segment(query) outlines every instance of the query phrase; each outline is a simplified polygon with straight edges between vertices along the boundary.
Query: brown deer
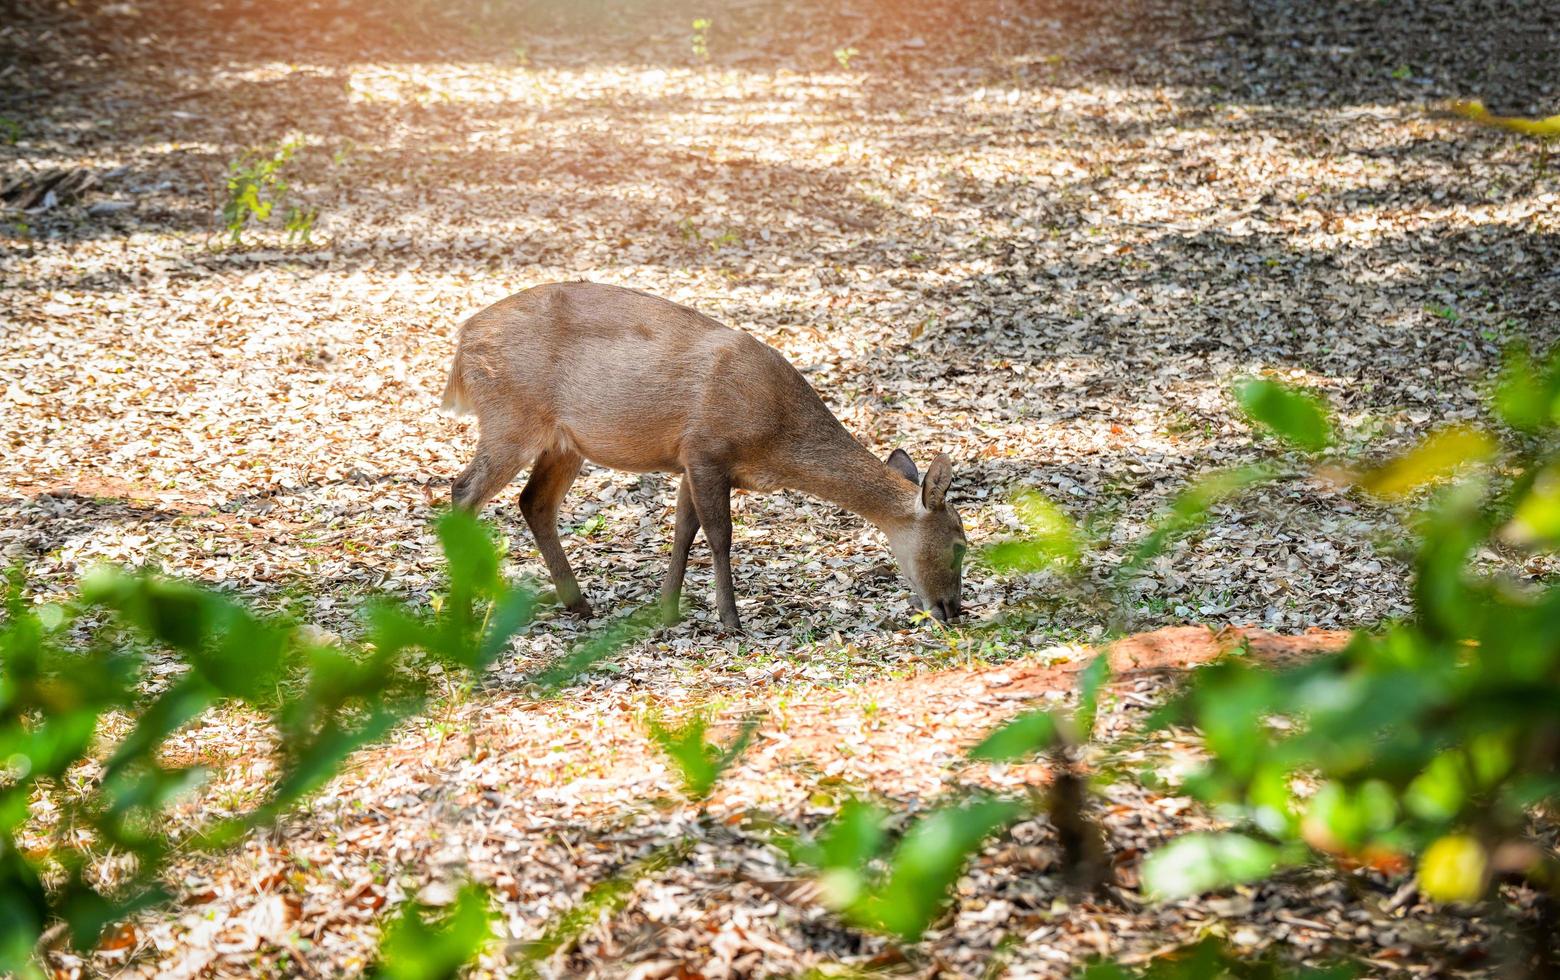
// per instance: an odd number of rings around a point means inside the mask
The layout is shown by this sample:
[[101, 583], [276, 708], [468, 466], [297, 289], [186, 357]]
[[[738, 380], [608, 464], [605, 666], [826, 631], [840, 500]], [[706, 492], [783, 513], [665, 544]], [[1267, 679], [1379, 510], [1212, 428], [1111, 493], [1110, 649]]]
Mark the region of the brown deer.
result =
[[502, 299], [464, 322], [444, 397], [445, 409], [478, 417], [479, 437], [475, 457], [453, 483], [453, 505], [475, 512], [529, 463], [533, 466], [519, 503], [563, 604], [577, 615], [591, 615], [560, 543], [556, 522], [560, 504], [586, 459], [620, 471], [682, 473], [670, 566], [661, 593], [666, 621], [676, 621], [689, 548], [701, 526], [712, 549], [718, 613], [726, 628], [740, 629], [730, 566], [730, 491], [798, 489], [845, 507], [879, 527], [925, 611], [943, 622], [959, 616], [962, 561], [968, 544], [958, 515], [947, 501], [952, 465], [945, 453], [934, 457], [923, 479], [901, 448], [880, 461], [847, 432], [800, 373], [774, 348], [683, 306], [633, 290], [584, 282], [541, 285]]

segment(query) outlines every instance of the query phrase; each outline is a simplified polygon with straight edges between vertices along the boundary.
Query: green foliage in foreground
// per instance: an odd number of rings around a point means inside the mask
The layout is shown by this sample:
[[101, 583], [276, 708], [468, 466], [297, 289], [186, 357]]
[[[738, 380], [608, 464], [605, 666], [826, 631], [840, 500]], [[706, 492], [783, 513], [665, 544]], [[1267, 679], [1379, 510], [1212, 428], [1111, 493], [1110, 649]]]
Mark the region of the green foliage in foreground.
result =
[[916, 942], [947, 904], [951, 890], [974, 852], [994, 833], [1019, 818], [1027, 808], [1020, 802], [979, 796], [947, 804], [917, 818], [891, 850], [885, 827], [891, 814], [881, 806], [861, 801], [848, 802], [822, 832], [809, 842], [791, 841], [788, 847], [792, 860], [819, 870], [825, 902], [862, 928], [894, 935], [907, 942]]
[[[860, 800], [848, 801], [830, 822], [814, 835], [781, 834], [780, 842], [793, 861], [817, 870], [825, 902], [856, 926], [911, 942], [917, 942], [947, 907], [954, 886], [977, 851], [995, 834], [1036, 811], [1037, 798], [1009, 799], [978, 792], [955, 792], [924, 814], [916, 817], [895, 844], [888, 829], [899, 818], [881, 805]], [[1068, 869], [1097, 863], [1096, 830], [1082, 811], [1084, 800], [1073, 752], [1091, 737], [1100, 694], [1109, 675], [1108, 658], [1098, 655], [1081, 674], [1079, 705], [1071, 714], [1039, 710], [1023, 713], [990, 733], [967, 753], [975, 762], [1013, 762], [1045, 754], [1057, 771], [1044, 809], [1062, 837], [1063, 863]]]
[[[1153, 558], [1236, 493], [1269, 481], [1322, 474], [1349, 482], [1359, 497], [1408, 508], [1416, 541], [1412, 617], [1374, 632], [1359, 631], [1344, 651], [1293, 669], [1275, 670], [1234, 654], [1194, 674], [1184, 694], [1157, 714], [1150, 727], [1187, 724], [1202, 734], [1210, 759], [1183, 787], [1234, 825], [1228, 832], [1183, 836], [1148, 856], [1142, 871], [1147, 896], [1170, 900], [1268, 877], [1282, 868], [1323, 858], [1399, 872], [1417, 867], [1419, 889], [1434, 900], [1484, 901], [1503, 877], [1524, 880], [1552, 903], [1560, 903], [1560, 862], [1530, 837], [1532, 816], [1560, 801], [1560, 585], [1480, 569], [1486, 556], [1552, 552], [1560, 545], [1560, 350], [1546, 357], [1512, 351], [1493, 391], [1491, 425], [1449, 425], [1372, 468], [1347, 470], [1320, 457], [1338, 441], [1323, 400], [1265, 379], [1240, 382], [1234, 398], [1254, 424], [1309, 459], [1303, 466], [1259, 464], [1213, 473], [1183, 490], [1120, 564], [1115, 578]], [[1075, 524], [1056, 506], [1027, 493], [1014, 505], [1030, 534], [987, 551], [994, 566], [1023, 572], [1046, 568], [1083, 580], [1092, 559]], [[980, 757], [1003, 758], [1065, 741], [1058, 719], [1041, 713], [1020, 716], [975, 749]], [[1182, 961], [1148, 970], [1143, 976], [1202, 976], [1218, 951], [1202, 947]], [[1527, 947], [1537, 955], [1548, 937], [1533, 935]], [[1127, 976], [1112, 965], [1090, 976]]]
[[1433, 433], [1408, 452], [1353, 477], [1362, 490], [1386, 498], [1426, 500], [1414, 521], [1417, 537], [1413, 618], [1376, 633], [1359, 632], [1344, 651], [1291, 670], [1273, 671], [1234, 656], [1197, 673], [1186, 694], [1158, 716], [1158, 724], [1193, 724], [1203, 733], [1211, 761], [1187, 782], [1187, 789], [1257, 837], [1233, 833], [1197, 844], [1219, 850], [1230, 860], [1196, 862], [1176, 859], [1191, 843], [1178, 840], [1146, 865], [1145, 885], [1162, 896], [1184, 895], [1266, 875], [1310, 850], [1380, 867], [1407, 867], [1417, 856], [1420, 888], [1435, 899], [1480, 900], [1501, 873], [1523, 877], [1541, 890], [1560, 894], [1560, 865], [1527, 837], [1532, 807], [1560, 801], [1560, 585], [1477, 571], [1477, 556], [1520, 543], [1539, 551], [1553, 548], [1560, 525], [1560, 501], [1548, 476], [1560, 467], [1555, 420], [1560, 414], [1560, 358], [1539, 366], [1521, 352], [1512, 356], [1495, 394], [1495, 415], [1520, 433], [1503, 448], [1494, 432], [1457, 425]]
[[[384, 601], [369, 613], [368, 642], [360, 646], [321, 645], [290, 623], [261, 617], [217, 592], [154, 576], [103, 569], [86, 577], [76, 604], [32, 606], [23, 600], [20, 579], [13, 579], [0, 632], [0, 918], [0, 974], [24, 970], [46, 928], [63, 921], [76, 948], [90, 949], [108, 924], [166, 898], [159, 877], [173, 855], [226, 847], [255, 827], [266, 825], [329, 780], [353, 751], [382, 737], [426, 704], [427, 680], [415, 667], [417, 651], [474, 674], [484, 669], [534, 613], [535, 595], [502, 581], [500, 556], [484, 526], [457, 512], [443, 517], [437, 527], [449, 566], [449, 590], [431, 613]], [[199, 765], [167, 765], [162, 750], [169, 741], [214, 707], [240, 704], [267, 713], [278, 735], [277, 773], [263, 797], [246, 811], [213, 817], [184, 836], [171, 836], [164, 811], [205, 776]], [[163, 692], [149, 699], [143, 694], [149, 647], [171, 655], [187, 667]], [[564, 660], [571, 675], [612, 652], [623, 637], [612, 633], [612, 642], [592, 642]], [[532, 678], [543, 688], [561, 684], [568, 676], [556, 665]], [[456, 908], [461, 937], [474, 913]], [[420, 928], [404, 922], [396, 936]]]
[[[1560, 474], [1552, 431], [1560, 415], [1560, 356], [1539, 365], [1519, 353], [1502, 378], [1496, 417], [1523, 434], [1503, 447], [1493, 430], [1449, 426], [1378, 466], [1348, 474], [1359, 493], [1386, 501], [1427, 501], [1413, 525], [1420, 543], [1414, 588], [1416, 615], [1377, 634], [1360, 632], [1344, 652], [1283, 672], [1233, 656], [1195, 674], [1185, 694], [1157, 715], [1152, 725], [1194, 724], [1204, 736], [1211, 760], [1185, 787], [1237, 826], [1227, 832], [1189, 834], [1150, 854], [1142, 869], [1146, 897], [1164, 901], [1263, 879], [1286, 867], [1328, 856], [1391, 870], [1418, 866], [1420, 888], [1434, 899], [1474, 901], [1484, 897], [1497, 874], [1516, 875], [1553, 894], [1560, 883], [1553, 860], [1526, 836], [1533, 807], [1560, 798], [1560, 589], [1472, 573], [1476, 552], [1503, 543], [1560, 544]], [[1033, 812], [1048, 815], [1062, 845], [1064, 869], [1103, 865], [1102, 841], [1088, 816], [1081, 750], [1091, 738], [1109, 661], [1100, 655], [1081, 673], [1079, 705], [1073, 712], [1031, 711], [1016, 716], [973, 746], [971, 760], [998, 763], [1046, 757], [1054, 776], [1046, 804], [956, 791], [919, 816], [899, 814], [878, 803], [850, 801], [814, 835], [783, 832], [776, 837], [794, 861], [817, 870], [824, 901], [857, 927], [916, 943], [946, 909], [955, 883], [986, 840]], [[1236, 398], [1255, 424], [1316, 461], [1301, 469], [1261, 463], [1218, 472], [1191, 483], [1131, 550], [1124, 568], [1139, 566], [1207, 519], [1215, 507], [1248, 488], [1325, 468], [1316, 456], [1336, 444], [1335, 428], [1320, 398], [1263, 381], [1242, 383]], [[1014, 505], [1030, 536], [989, 549], [992, 564], [1018, 572], [1050, 568], [1078, 577], [1087, 566], [1089, 539], [1061, 509], [1031, 492]], [[1207, 943], [1155, 959], [1135, 973], [1110, 963], [1089, 967], [1087, 977], [1346, 977], [1351, 968], [1292, 972], [1271, 960], [1243, 960]], [[718, 753], [697, 733], [682, 739], [695, 763]], [[663, 747], [680, 743], [658, 731]]]
[[475, 884], [467, 884], [460, 890], [453, 905], [439, 913], [414, 901], [407, 903], [386, 928], [380, 949], [380, 962], [369, 974], [376, 980], [452, 980], [466, 964], [474, 960], [493, 938], [491, 899], [486, 890]]
[[1313, 394], [1297, 390], [1267, 379], [1249, 378], [1236, 383], [1234, 390], [1236, 401], [1251, 420], [1288, 442], [1308, 451], [1322, 451], [1333, 443], [1333, 427], [1323, 402]]
[[1079, 706], [1070, 715], [1041, 709], [1021, 713], [989, 734], [968, 752], [971, 760], [991, 762], [1021, 761], [1040, 753], [1078, 745], [1092, 737], [1101, 692], [1110, 675], [1109, 657], [1098, 654], [1080, 674]]

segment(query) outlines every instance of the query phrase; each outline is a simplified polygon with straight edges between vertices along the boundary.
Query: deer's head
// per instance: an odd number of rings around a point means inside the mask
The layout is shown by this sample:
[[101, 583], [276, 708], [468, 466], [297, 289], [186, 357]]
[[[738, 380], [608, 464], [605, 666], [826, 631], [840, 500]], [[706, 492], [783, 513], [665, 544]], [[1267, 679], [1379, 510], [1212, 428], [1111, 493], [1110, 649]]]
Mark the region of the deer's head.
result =
[[952, 621], [961, 615], [962, 566], [967, 547], [967, 540], [958, 514], [946, 499], [952, 476], [952, 462], [945, 453], [934, 457], [923, 477], [909, 455], [897, 448], [886, 460], [887, 464], [919, 487], [913, 514], [905, 520], [885, 529], [891, 550], [923, 609], [940, 622]]

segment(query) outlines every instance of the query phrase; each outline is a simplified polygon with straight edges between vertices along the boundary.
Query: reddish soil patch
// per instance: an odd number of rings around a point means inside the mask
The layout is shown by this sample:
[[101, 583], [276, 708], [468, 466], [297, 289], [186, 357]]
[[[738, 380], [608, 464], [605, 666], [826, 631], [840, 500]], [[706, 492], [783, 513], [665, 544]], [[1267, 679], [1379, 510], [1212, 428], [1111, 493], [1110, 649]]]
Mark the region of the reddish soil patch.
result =
[[1352, 634], [1346, 631], [1314, 629], [1299, 635], [1282, 635], [1255, 628], [1228, 626], [1215, 630], [1206, 626], [1183, 626], [1166, 628], [1125, 638], [1109, 646], [1112, 671], [1119, 676], [1145, 670], [1184, 669], [1204, 663], [1243, 647], [1249, 656], [1264, 663], [1281, 664], [1343, 649]]
[[[932, 773], [963, 757], [970, 745], [1034, 701], [1059, 701], [1076, 687], [1076, 675], [1092, 659], [1086, 654], [1061, 662], [1034, 659], [1001, 665], [952, 669], [873, 684], [825, 698], [812, 699], [789, 710], [781, 755], [823, 764], [839, 757], [843, 745], [850, 746], [853, 763], [845, 767], [861, 777], [889, 771], [901, 778], [918, 771], [936, 781]], [[1119, 698], [1142, 706], [1156, 701], [1168, 682], [1167, 672], [1186, 670], [1240, 649], [1255, 660], [1279, 666], [1338, 651], [1351, 636], [1345, 631], [1315, 631], [1289, 636], [1243, 627], [1181, 626], [1130, 636], [1107, 647], [1114, 675], [1109, 688]], [[1125, 719], [1105, 719], [1106, 726], [1125, 724]]]
[[204, 505], [198, 504], [168, 492], [155, 490], [116, 478], [87, 475], [68, 482], [45, 485], [22, 485], [15, 488], [16, 497], [9, 498], [4, 502], [10, 502], [18, 498], [31, 499], [41, 496], [125, 505], [139, 510], [155, 512], [155, 516], [165, 517], [186, 516], [225, 516]]

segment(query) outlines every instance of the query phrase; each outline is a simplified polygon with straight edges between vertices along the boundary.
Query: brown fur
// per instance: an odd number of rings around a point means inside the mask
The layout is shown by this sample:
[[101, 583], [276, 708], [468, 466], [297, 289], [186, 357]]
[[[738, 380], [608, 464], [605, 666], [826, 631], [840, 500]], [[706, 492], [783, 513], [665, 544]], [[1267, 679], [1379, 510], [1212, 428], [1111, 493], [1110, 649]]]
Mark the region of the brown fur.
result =
[[739, 626], [729, 567], [729, 490], [799, 489], [841, 505], [880, 527], [925, 607], [940, 618], [957, 616], [964, 536], [956, 513], [945, 501], [952, 470], [946, 455], [935, 458], [923, 482], [901, 450], [885, 464], [849, 435], [802, 376], [773, 348], [685, 307], [632, 290], [583, 282], [540, 285], [497, 302], [464, 322], [444, 399], [445, 408], [479, 418], [476, 456], [454, 483], [455, 506], [476, 510], [534, 461], [520, 504], [563, 602], [579, 614], [589, 611], [562, 550], [555, 525], [559, 505], [585, 459], [621, 471], [682, 473], [671, 567], [662, 591], [667, 616], [675, 618], [688, 549], [701, 525], [714, 551], [717, 601], [723, 624]]

